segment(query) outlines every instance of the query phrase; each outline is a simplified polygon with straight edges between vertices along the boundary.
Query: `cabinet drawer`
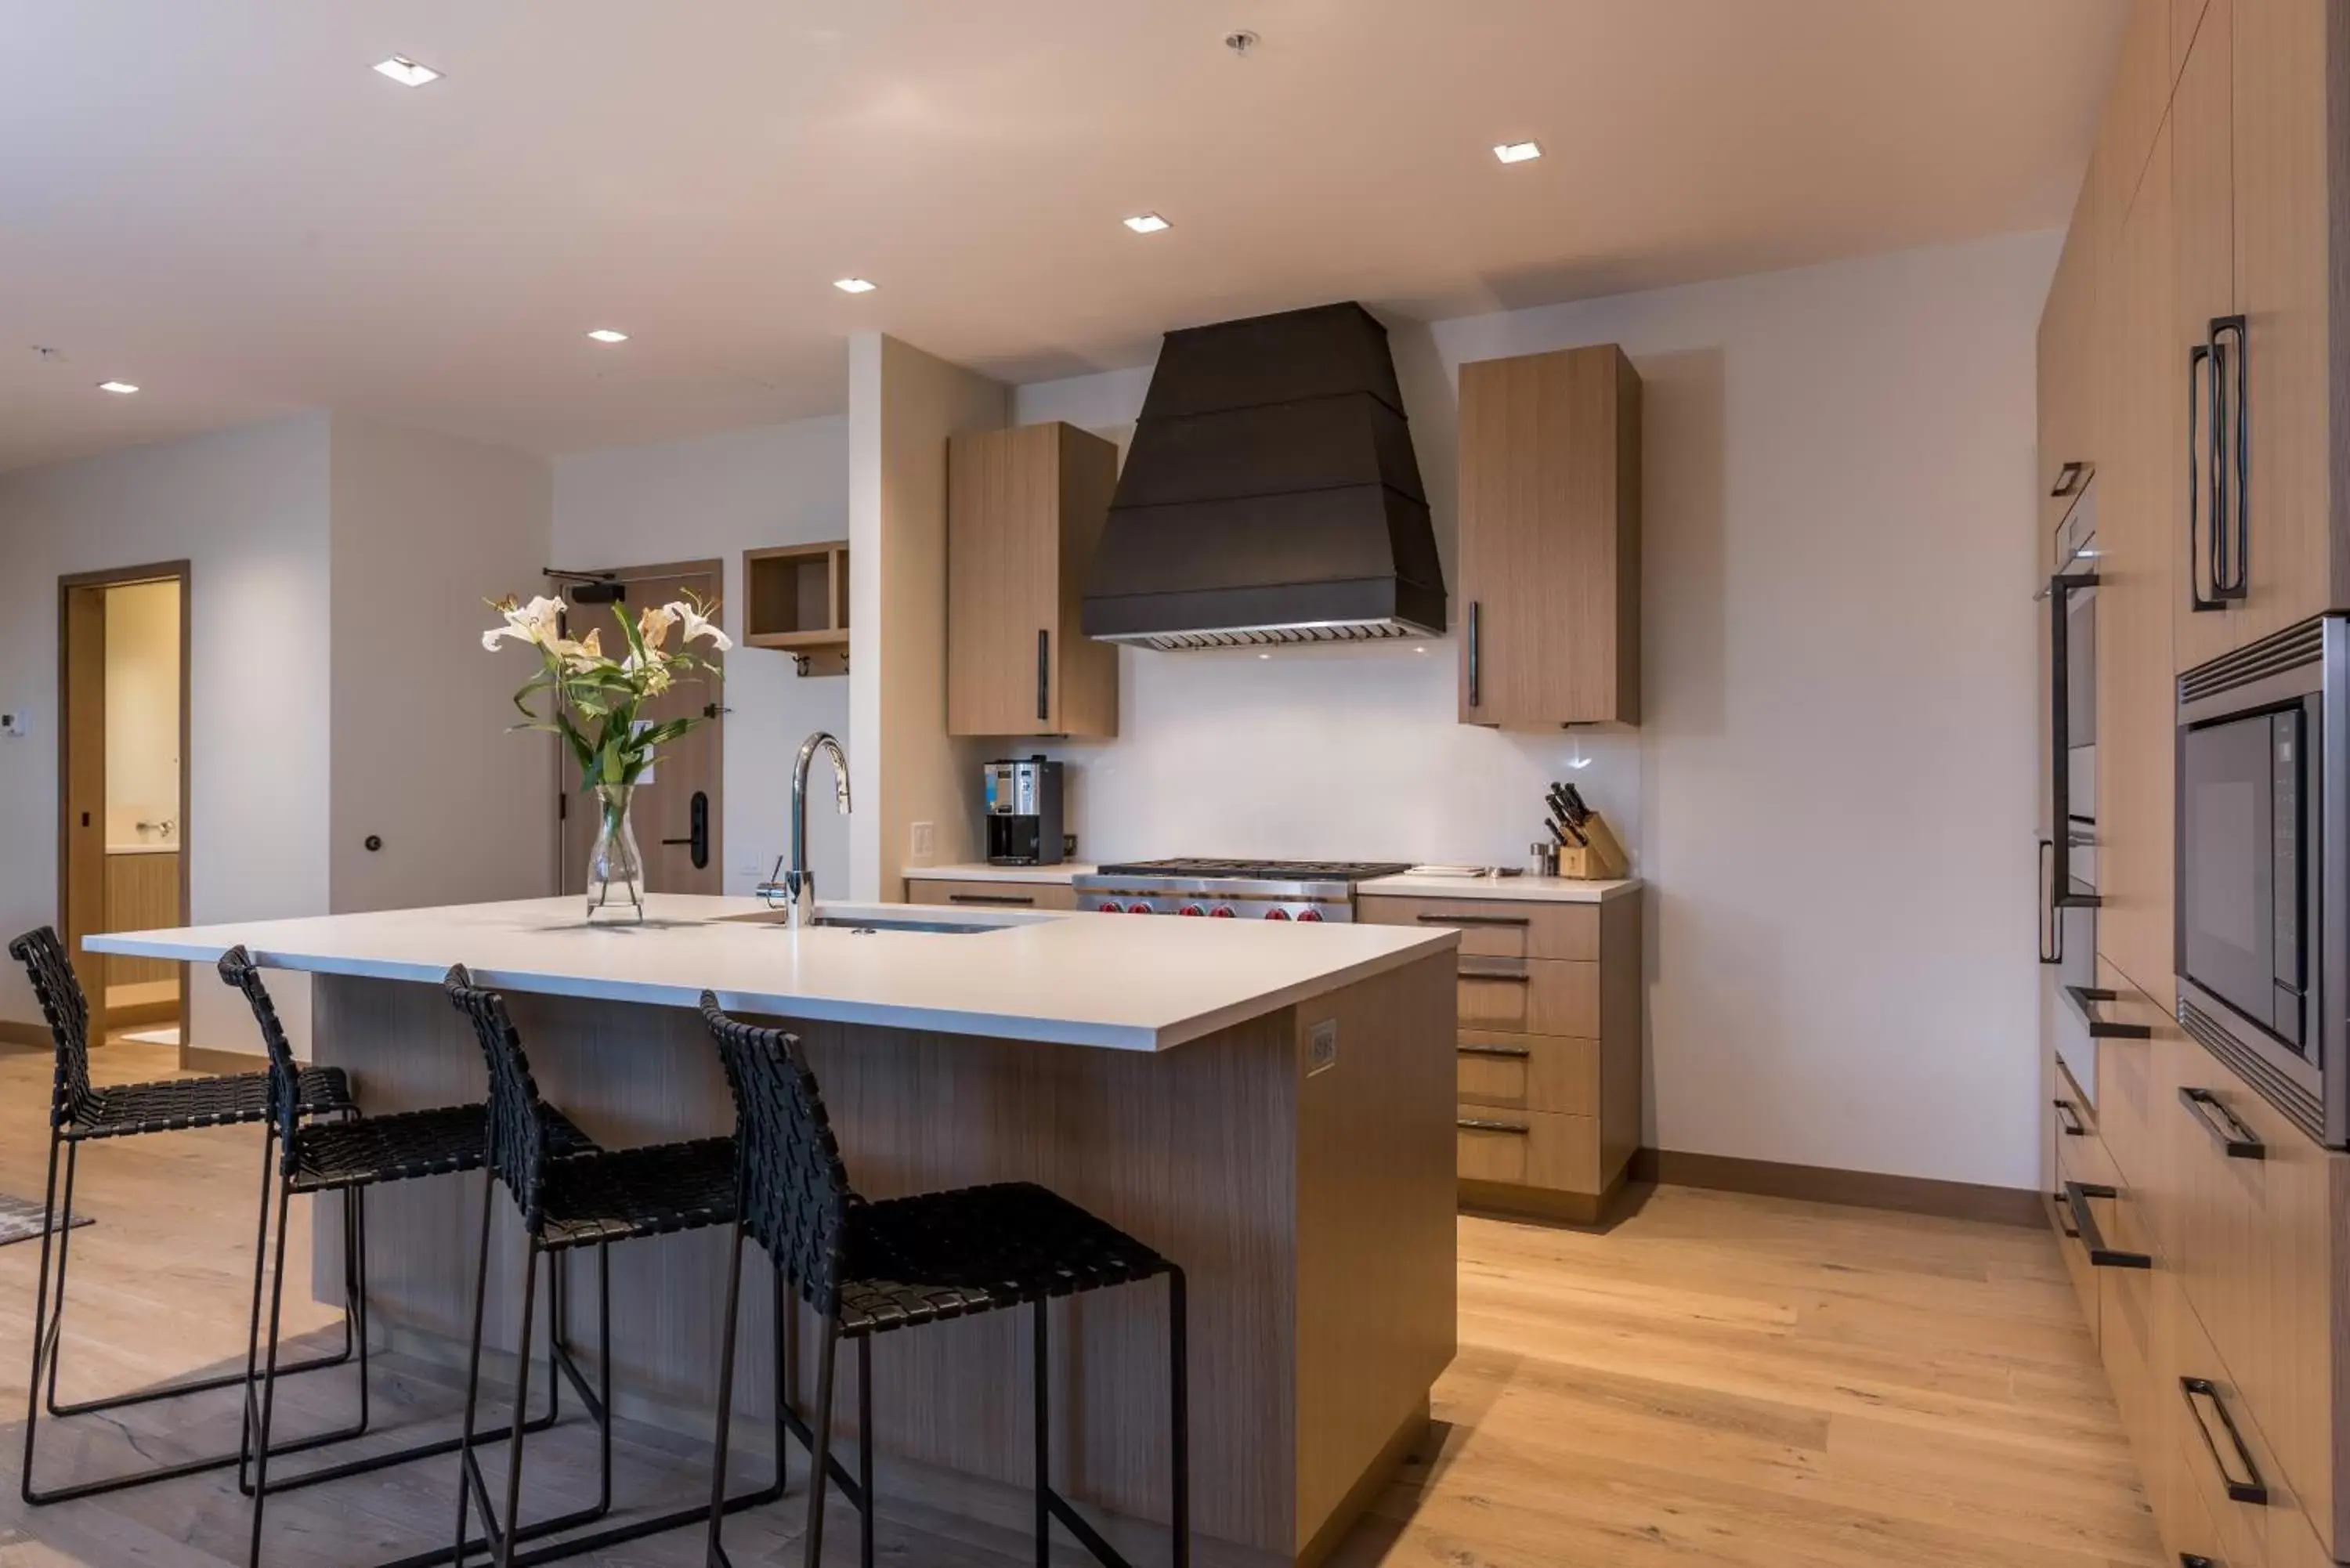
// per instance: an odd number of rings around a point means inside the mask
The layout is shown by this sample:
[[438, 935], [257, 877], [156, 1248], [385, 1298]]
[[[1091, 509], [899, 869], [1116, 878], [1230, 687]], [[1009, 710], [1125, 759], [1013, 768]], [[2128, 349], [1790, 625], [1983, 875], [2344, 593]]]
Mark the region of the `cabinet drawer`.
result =
[[1013, 881], [978, 881], [957, 879], [910, 878], [908, 883], [910, 903], [921, 904], [1068, 910], [1076, 908], [1074, 888], [1063, 884]]
[[2160, 1350], [2154, 1360], [2163, 1370], [2161, 1381], [2149, 1391], [2184, 1461], [2185, 1490], [2200, 1500], [2220, 1546], [2218, 1559], [2235, 1568], [2265, 1564], [2273, 1519], [2297, 1511], [2297, 1501], [2241, 1386], [2230, 1376], [2188, 1298], [2167, 1270], [2154, 1282]]
[[2106, 1285], [2102, 1276], [2111, 1271], [2092, 1260], [2091, 1236], [2082, 1231], [2069, 1198], [2069, 1184], [2078, 1182], [2091, 1194], [2084, 1199], [2095, 1239], [2106, 1250], [2126, 1251], [2116, 1238], [2116, 1210], [2122, 1204], [2117, 1173], [2101, 1140], [2093, 1132], [2075, 1137], [2058, 1137], [2056, 1151], [2058, 1181], [2051, 1196], [2052, 1214], [2060, 1234], [2060, 1245], [2093, 1335], [2103, 1345]]
[[2240, 1401], [2276, 1451], [2272, 1483], [2291, 1482], [2329, 1547], [2339, 1549], [2334, 1529], [2334, 1355], [2330, 1330], [2334, 1241], [2331, 1235], [2329, 1184], [2342, 1158], [2324, 1151], [2207, 1051], [2175, 1027], [2159, 1060], [2157, 1104], [2167, 1168], [2157, 1198], [2170, 1265], [2186, 1303]]
[[[2153, 1164], [2154, 1119], [2160, 1112], [2154, 1100], [2156, 1040], [2109, 1037], [2096, 1040], [2098, 1096], [2095, 1124], [2116, 1166], [2126, 1177], [2144, 1180]], [[2114, 1000], [2100, 1004], [2099, 1012], [2111, 1022], [2147, 1027], [2158, 1034], [2177, 1026], [2166, 1009], [2158, 1006], [2110, 961], [2098, 958], [2098, 985], [2114, 992]]]
[[1458, 1175], [1462, 1179], [1595, 1194], [1601, 1190], [1599, 1124], [1596, 1117], [1465, 1104], [1457, 1106]]
[[1459, 961], [1458, 1018], [1461, 1028], [1596, 1039], [1599, 1035], [1599, 966], [1596, 962], [1463, 957]]
[[1595, 960], [1599, 956], [1600, 906], [1506, 899], [1438, 899], [1367, 895], [1357, 901], [1357, 918], [1370, 923], [1455, 927], [1462, 932], [1461, 954], [1519, 959]]
[[1463, 1030], [1458, 1039], [1458, 1101], [1480, 1106], [1596, 1116], [1600, 1110], [1599, 1043], [1589, 1039]]

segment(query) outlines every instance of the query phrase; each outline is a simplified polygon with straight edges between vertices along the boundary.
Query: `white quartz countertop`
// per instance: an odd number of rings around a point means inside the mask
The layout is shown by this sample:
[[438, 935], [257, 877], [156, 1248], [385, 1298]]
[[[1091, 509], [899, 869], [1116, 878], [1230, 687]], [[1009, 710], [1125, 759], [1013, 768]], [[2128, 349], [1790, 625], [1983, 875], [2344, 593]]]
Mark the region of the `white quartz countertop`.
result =
[[984, 863], [960, 863], [941, 866], [901, 867], [901, 876], [910, 880], [955, 880], [1037, 884], [1042, 885], [1068, 885], [1076, 876], [1092, 874], [1097, 868], [1092, 863], [1066, 862], [1047, 866], [1002, 866]]
[[1394, 896], [1447, 898], [1594, 903], [1604, 902], [1633, 892], [1642, 886], [1640, 879], [1593, 880], [1529, 876], [1498, 877], [1408, 873], [1358, 883], [1357, 894], [1364, 897]]
[[1161, 1050], [1457, 946], [1457, 931], [1364, 924], [1310, 926], [914, 906], [826, 904], [824, 916], [981, 927], [977, 934], [816, 928], [790, 931], [756, 898], [655, 894], [645, 924], [585, 924], [581, 900], [571, 898], [227, 924], [86, 938], [92, 950], [208, 963], [241, 943], [266, 968], [438, 984], [452, 963], [464, 962], [482, 983], [507, 991], [689, 1007], [709, 988], [730, 1011], [1131, 1050]]

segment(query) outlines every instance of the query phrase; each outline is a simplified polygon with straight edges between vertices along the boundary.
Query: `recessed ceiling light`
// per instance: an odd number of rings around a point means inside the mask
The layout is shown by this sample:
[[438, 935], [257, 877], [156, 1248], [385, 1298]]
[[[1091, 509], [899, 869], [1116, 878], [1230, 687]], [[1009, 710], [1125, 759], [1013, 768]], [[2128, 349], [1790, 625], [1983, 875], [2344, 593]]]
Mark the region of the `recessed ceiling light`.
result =
[[1146, 213], [1123, 219], [1124, 225], [1137, 234], [1146, 234], [1162, 232], [1171, 227], [1170, 222], [1155, 213]]
[[629, 334], [611, 328], [598, 328], [588, 331], [587, 335], [589, 338], [599, 343], [609, 344], [616, 344], [628, 341]]
[[1498, 161], [1506, 165], [1534, 161], [1542, 157], [1542, 150], [1537, 142], [1531, 140], [1494, 145], [1493, 151]]
[[401, 85], [411, 88], [421, 88], [441, 78], [441, 73], [408, 57], [396, 55], [376, 64], [372, 68], [379, 73]]
[[99, 389], [111, 394], [120, 395], [129, 395], [138, 392], [140, 389], [135, 384], [119, 380], [107, 380], [98, 384]]
[[833, 286], [844, 292], [854, 295], [859, 295], [874, 291], [877, 286], [865, 278], [851, 276], [836, 280]]

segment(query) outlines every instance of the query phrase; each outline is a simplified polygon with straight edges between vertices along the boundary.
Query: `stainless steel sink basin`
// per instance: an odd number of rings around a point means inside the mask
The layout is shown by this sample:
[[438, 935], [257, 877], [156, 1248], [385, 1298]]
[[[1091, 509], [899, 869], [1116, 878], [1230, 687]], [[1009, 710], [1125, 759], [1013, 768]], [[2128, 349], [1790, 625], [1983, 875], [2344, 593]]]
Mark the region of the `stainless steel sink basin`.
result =
[[910, 919], [819, 916], [811, 922], [814, 927], [845, 929], [861, 935], [884, 931], [947, 934], [979, 934], [1010, 928], [1002, 925]]

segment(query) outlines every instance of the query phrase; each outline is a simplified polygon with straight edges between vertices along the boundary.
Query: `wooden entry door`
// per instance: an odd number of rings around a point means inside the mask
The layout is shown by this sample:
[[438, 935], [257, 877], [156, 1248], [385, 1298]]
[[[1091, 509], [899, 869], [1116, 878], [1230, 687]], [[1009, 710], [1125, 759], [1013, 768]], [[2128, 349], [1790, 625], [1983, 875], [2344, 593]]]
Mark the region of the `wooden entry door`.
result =
[[[634, 829], [645, 861], [647, 892], [714, 894], [723, 892], [723, 737], [724, 705], [723, 684], [708, 678], [680, 685], [647, 704], [640, 716], [656, 722], [698, 711], [710, 711], [712, 718], [662, 753], [650, 782], [639, 784], [633, 808]], [[577, 606], [568, 614], [567, 635], [577, 637], [600, 625], [603, 648], [613, 649], [619, 631], [613, 622], [616, 611], [629, 614], [691, 594], [715, 603], [723, 587], [723, 566], [714, 561], [615, 569], [626, 595], [622, 604]], [[564, 896], [585, 895], [587, 863], [597, 831], [597, 815], [580, 791], [577, 769], [567, 753], [558, 753], [560, 835], [559, 885]], [[698, 796], [704, 827], [698, 856], [693, 828]], [[716, 663], [723, 660], [702, 642], [696, 652]]]

